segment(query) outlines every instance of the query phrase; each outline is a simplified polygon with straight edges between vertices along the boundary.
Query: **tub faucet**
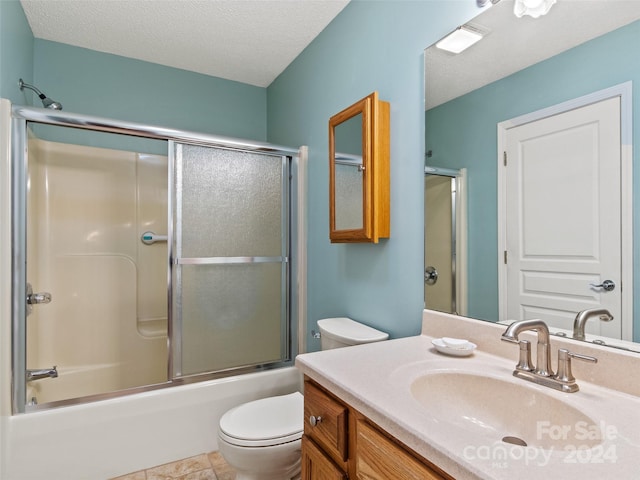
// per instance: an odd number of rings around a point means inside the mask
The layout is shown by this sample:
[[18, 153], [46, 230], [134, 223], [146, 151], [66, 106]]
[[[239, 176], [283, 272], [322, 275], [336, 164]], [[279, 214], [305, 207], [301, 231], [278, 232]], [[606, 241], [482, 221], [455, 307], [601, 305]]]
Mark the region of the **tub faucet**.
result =
[[532, 330], [537, 332], [538, 336], [536, 356], [536, 363], [533, 372], [537, 375], [548, 377], [552, 376], [550, 350], [549, 330], [545, 322], [538, 319], [513, 322], [502, 335], [501, 340], [513, 343], [519, 343], [518, 335], [522, 332]]
[[45, 378], [54, 378], [58, 377], [57, 366], [54, 366], [50, 369], [46, 369], [26, 370], [26, 381], [28, 382]]
[[573, 338], [579, 340], [585, 340], [585, 326], [588, 319], [594, 317], [598, 317], [602, 321], [608, 322], [614, 319], [613, 315], [606, 309], [598, 308], [596, 309], [588, 309], [580, 311], [575, 318], [573, 328]]

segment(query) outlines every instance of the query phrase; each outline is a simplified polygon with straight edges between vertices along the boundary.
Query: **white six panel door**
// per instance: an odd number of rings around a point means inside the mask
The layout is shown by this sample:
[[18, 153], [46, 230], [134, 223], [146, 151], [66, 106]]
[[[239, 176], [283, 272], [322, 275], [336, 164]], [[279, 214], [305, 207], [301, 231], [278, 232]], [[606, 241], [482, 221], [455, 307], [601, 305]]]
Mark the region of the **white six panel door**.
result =
[[[506, 181], [507, 309], [507, 319], [543, 318], [550, 326], [571, 330], [575, 316], [581, 310], [599, 307], [606, 308], [614, 315], [614, 321], [604, 323], [595, 319], [587, 323], [587, 332], [621, 339], [621, 203], [620, 192], [621, 170], [620, 99], [616, 97], [509, 129], [506, 135], [507, 154]], [[591, 286], [600, 284], [605, 280], [612, 280], [617, 286], [611, 291]]]

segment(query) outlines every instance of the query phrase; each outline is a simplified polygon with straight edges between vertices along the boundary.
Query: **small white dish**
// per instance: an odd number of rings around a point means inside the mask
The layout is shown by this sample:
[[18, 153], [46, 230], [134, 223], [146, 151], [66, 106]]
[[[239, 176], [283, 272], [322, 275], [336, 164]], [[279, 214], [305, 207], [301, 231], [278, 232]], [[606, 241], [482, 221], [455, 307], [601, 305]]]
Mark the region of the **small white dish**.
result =
[[455, 356], [460, 356], [462, 357], [471, 355], [477, 347], [473, 342], [467, 342], [466, 348], [452, 348], [447, 346], [441, 338], [432, 339], [432, 343], [438, 352], [448, 355]]

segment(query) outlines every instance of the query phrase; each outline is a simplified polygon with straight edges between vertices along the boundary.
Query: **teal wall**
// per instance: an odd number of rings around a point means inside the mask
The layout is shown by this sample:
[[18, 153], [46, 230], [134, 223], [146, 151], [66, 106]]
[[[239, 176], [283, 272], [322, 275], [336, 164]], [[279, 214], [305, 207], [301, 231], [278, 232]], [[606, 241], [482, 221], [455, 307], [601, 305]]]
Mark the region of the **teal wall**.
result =
[[[3, 48], [0, 58], [2, 94], [21, 104], [28, 103], [5, 93], [5, 77], [14, 82], [21, 75], [63, 105], [67, 111], [268, 141], [286, 145], [308, 145], [310, 149], [309, 188], [309, 219], [308, 310], [309, 330], [315, 327], [315, 320], [328, 316], [347, 315], [387, 331], [394, 337], [419, 333], [423, 300], [423, 181], [424, 147], [423, 49], [478, 13], [474, 0], [374, 1], [354, 0], [298, 57], [267, 90], [192, 73], [43, 40], [34, 40], [27, 28], [23, 28], [24, 35], [13, 34], [10, 48], [24, 51], [26, 73], [19, 72], [13, 55], [5, 54], [5, 22], [19, 16], [26, 25], [17, 0], [0, 1]], [[328, 118], [376, 89], [391, 106], [391, 238], [376, 245], [331, 245], [328, 238]], [[311, 350], [320, 346], [311, 340]]]
[[31, 83], [33, 79], [33, 47], [34, 39], [21, 6], [18, 0], [0, 0], [0, 97], [9, 99], [13, 103], [25, 104], [26, 100], [25, 94], [18, 89], [18, 81], [20, 77], [27, 83]]
[[[475, 1], [352, 1], [342, 12], [268, 88], [268, 140], [275, 143], [309, 146], [308, 224], [308, 330], [317, 329], [316, 321], [323, 317], [348, 316], [389, 332], [394, 337], [413, 335], [420, 331], [423, 302], [423, 219], [424, 136], [423, 49], [478, 13]], [[375, 90], [391, 105], [391, 238], [376, 244], [333, 244], [329, 243], [328, 194], [328, 121], [330, 117]], [[319, 349], [319, 342], [307, 335], [310, 350]]]
[[[426, 147], [434, 152], [428, 163], [433, 166], [468, 169], [469, 314], [475, 318], [498, 319], [497, 264], [497, 149], [496, 124], [514, 117], [559, 103], [631, 80], [635, 87], [640, 84], [640, 63], [637, 59], [637, 47], [640, 43], [640, 20], [593, 40], [508, 77], [437, 107], [426, 112]], [[640, 168], [634, 168], [634, 236], [639, 239], [640, 207], [638, 200], [640, 189]], [[635, 242], [634, 253], [634, 298], [640, 298], [640, 242]], [[635, 308], [634, 317], [634, 341], [640, 341], [640, 309]], [[633, 115], [637, 122], [640, 117], [640, 95], [633, 93]], [[640, 130], [635, 126], [633, 144], [640, 145]], [[638, 161], [640, 153], [636, 147], [634, 154], [634, 165]]]
[[[212, 134], [265, 141], [267, 129], [266, 124], [266, 89], [228, 80], [50, 41], [34, 39], [34, 84], [53, 99], [63, 104], [64, 111]], [[166, 152], [166, 142], [52, 127], [38, 126], [34, 129], [39, 138], [64, 142], [161, 154]], [[38, 97], [31, 94], [28, 104], [41, 107]]]
[[62, 103], [65, 111], [138, 122], [193, 131], [258, 140], [266, 140], [266, 89], [187, 71], [36, 38], [34, 48], [34, 83], [50, 97]]
[[[265, 141], [267, 134], [267, 89], [210, 76], [63, 44], [34, 38], [21, 6], [18, 0], [0, 0], [0, 96], [20, 105], [42, 106], [35, 93], [18, 90], [18, 78], [34, 85], [53, 99], [62, 103], [65, 111], [220, 135]], [[77, 133], [50, 133], [41, 128], [39, 135], [64, 141], [79, 141]], [[128, 148], [136, 142], [126, 140], [117, 145], [109, 139], [83, 143]]]

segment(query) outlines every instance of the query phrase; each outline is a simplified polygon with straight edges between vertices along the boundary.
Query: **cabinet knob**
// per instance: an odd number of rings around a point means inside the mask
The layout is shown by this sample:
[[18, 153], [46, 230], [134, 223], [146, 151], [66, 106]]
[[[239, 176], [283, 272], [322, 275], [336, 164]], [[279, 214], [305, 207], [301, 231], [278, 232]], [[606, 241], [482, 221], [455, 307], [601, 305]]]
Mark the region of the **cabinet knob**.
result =
[[309, 422], [311, 425], [312, 426], [316, 426], [316, 425], [321, 423], [322, 419], [322, 417], [321, 416], [317, 416], [311, 415], [309, 418]]

